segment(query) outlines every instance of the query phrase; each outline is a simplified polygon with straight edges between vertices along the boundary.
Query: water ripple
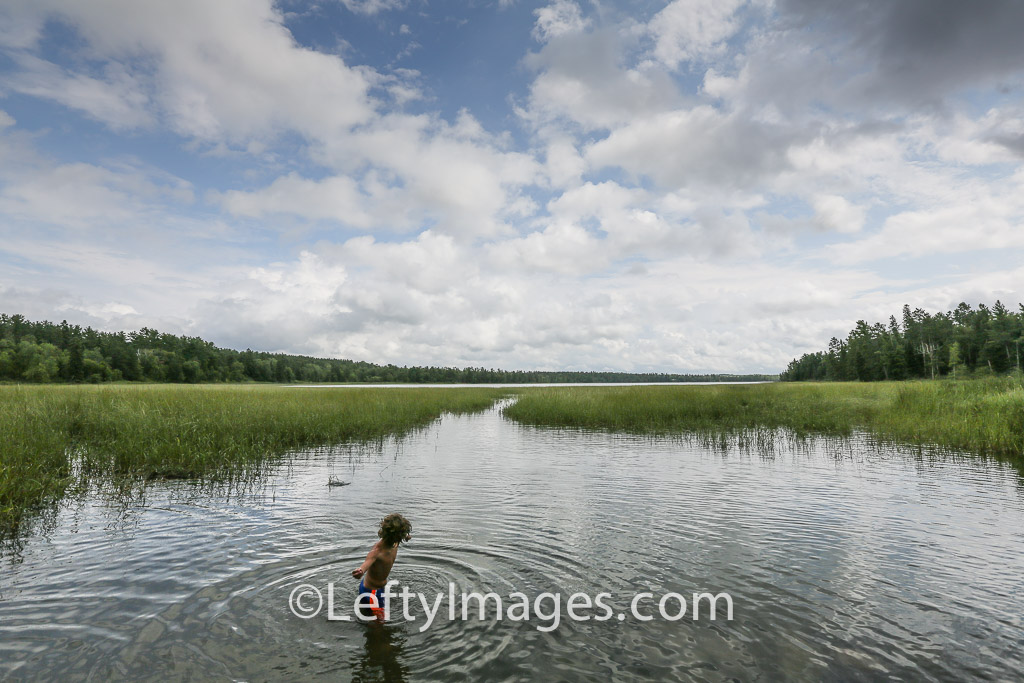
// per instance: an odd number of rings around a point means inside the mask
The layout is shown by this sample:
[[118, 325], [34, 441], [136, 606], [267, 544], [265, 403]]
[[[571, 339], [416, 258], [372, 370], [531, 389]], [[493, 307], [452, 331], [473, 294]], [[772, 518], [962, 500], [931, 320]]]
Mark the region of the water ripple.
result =
[[[1024, 667], [1024, 501], [1019, 473], [1005, 465], [876, 444], [866, 437], [801, 442], [780, 434], [771, 453], [733, 444], [711, 450], [689, 441], [519, 427], [491, 413], [445, 418], [429, 431], [379, 444], [297, 454], [266, 480], [230, 492], [183, 482], [159, 484], [119, 500], [97, 490], [68, 505], [47, 537], [30, 538], [21, 559], [0, 576], [0, 677], [97, 680], [274, 679], [325, 677], [344, 680], [695, 680], [822, 680], [1015, 678]], [[537, 629], [546, 621], [448, 620], [445, 601], [430, 628], [418, 600], [411, 607], [417, 621], [376, 624], [297, 618], [288, 609], [289, 596], [298, 586], [335, 587], [338, 605], [350, 606], [356, 583], [349, 575], [373, 542], [376, 520], [397, 509], [413, 520], [413, 541], [401, 549], [391, 578], [432, 600], [436, 594], [494, 591], [506, 601], [513, 592], [562, 594], [561, 624], [549, 633]], [[735, 621], [569, 621], [563, 604], [573, 592], [611, 593], [610, 605], [620, 613], [638, 590], [655, 594], [647, 613], [665, 592], [728, 591], [735, 602]], [[331, 475], [353, 483], [337, 490], [324, 485]]]

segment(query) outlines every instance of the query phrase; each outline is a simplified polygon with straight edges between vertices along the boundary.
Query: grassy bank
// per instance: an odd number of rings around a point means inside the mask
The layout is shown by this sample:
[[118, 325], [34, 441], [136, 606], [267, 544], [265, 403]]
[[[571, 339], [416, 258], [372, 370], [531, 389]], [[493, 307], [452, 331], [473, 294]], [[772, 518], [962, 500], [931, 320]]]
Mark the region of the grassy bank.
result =
[[[289, 450], [398, 435], [426, 425], [445, 412], [461, 413], [482, 410], [508, 390], [479, 388], [301, 389], [262, 385], [210, 385], [24, 386], [0, 386], [0, 535], [15, 527], [27, 511], [53, 504], [83, 477], [140, 480], [156, 477], [198, 477], [220, 479], [243, 476]], [[659, 434], [692, 433], [709, 440], [743, 435], [770, 438], [773, 430], [784, 427], [800, 435], [820, 434], [843, 435], [860, 428], [891, 441], [935, 445], [1020, 459], [1024, 453], [1024, 385], [1019, 378], [950, 382], [846, 383], [690, 386], [517, 388], [518, 401], [504, 410], [507, 417], [525, 424]]]
[[26, 511], [57, 501], [72, 483], [72, 464], [77, 464], [85, 475], [138, 478], [165, 477], [231, 477], [292, 449], [375, 439], [424, 427], [445, 412], [460, 413], [482, 410], [505, 392], [493, 389], [324, 389], [245, 385], [39, 386], [0, 386], [0, 531], [14, 527]]
[[655, 387], [548, 388], [523, 392], [517, 402], [504, 410], [506, 416], [523, 424], [659, 434], [691, 432], [714, 440], [753, 431], [786, 428], [800, 435], [821, 434], [844, 435], [861, 428], [880, 438], [899, 442], [933, 445], [1015, 458], [1024, 456], [1024, 386], [1019, 378], [963, 381], [851, 383], [781, 383], [754, 385]]

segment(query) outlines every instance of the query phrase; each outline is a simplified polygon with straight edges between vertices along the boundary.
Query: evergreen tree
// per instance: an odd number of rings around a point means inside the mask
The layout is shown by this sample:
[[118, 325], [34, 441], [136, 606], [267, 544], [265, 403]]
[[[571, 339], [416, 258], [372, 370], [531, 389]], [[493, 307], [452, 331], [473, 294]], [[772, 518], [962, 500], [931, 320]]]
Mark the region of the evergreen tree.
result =
[[791, 362], [780, 378], [788, 380], [820, 379], [869, 381], [880, 379], [933, 378], [945, 375], [989, 374], [1017, 371], [1021, 368], [1021, 347], [1024, 342], [1024, 303], [1014, 312], [998, 301], [990, 308], [981, 303], [976, 310], [962, 302], [952, 311], [933, 314], [904, 305], [901, 324], [891, 315], [888, 326], [858, 321], [845, 340], [831, 338], [827, 351], [807, 354]]

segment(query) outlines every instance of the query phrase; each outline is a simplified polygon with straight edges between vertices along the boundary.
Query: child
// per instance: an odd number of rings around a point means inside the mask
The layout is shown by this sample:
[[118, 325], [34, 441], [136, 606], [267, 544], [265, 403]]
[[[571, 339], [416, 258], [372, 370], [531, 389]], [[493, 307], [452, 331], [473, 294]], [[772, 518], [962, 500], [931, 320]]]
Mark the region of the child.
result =
[[[401, 514], [392, 513], [381, 520], [378, 535], [382, 539], [375, 544], [360, 567], [352, 571], [352, 576], [361, 579], [358, 591], [361, 598], [360, 603], [373, 605], [372, 610], [379, 620], [384, 621], [384, 599], [381, 592], [387, 583], [388, 577], [396, 558], [399, 544], [403, 541], [407, 542], [411, 540], [411, 524]], [[375, 606], [370, 596], [372, 595], [377, 598]]]

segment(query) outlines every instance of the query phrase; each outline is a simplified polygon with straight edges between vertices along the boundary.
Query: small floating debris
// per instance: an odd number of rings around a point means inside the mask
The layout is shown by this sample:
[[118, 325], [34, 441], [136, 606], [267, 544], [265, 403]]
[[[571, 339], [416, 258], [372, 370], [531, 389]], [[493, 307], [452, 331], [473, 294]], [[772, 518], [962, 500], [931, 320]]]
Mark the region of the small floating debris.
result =
[[332, 476], [329, 479], [327, 486], [332, 487], [346, 486], [351, 484], [351, 482], [347, 482]]

